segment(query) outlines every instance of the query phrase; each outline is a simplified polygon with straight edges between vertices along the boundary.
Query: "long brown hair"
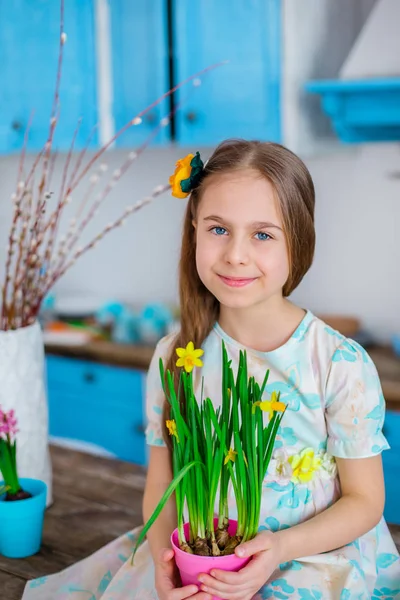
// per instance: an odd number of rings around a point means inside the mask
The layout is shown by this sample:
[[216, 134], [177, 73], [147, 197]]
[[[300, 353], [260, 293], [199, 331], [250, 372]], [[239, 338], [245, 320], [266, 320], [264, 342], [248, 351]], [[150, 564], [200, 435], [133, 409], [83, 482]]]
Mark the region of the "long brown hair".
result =
[[[219, 174], [246, 169], [253, 169], [268, 179], [274, 188], [282, 219], [289, 257], [289, 276], [283, 289], [283, 296], [289, 296], [298, 285], [311, 266], [314, 254], [315, 242], [314, 215], [315, 194], [313, 182], [308, 170], [302, 161], [292, 152], [279, 144], [255, 141], [235, 140], [227, 140], [218, 146], [206, 164], [198, 187], [191, 192], [185, 213], [179, 269], [180, 329], [175, 339], [166, 366], [174, 375], [176, 383], [179, 376], [175, 351], [176, 347], [185, 347], [189, 341], [193, 342], [196, 348], [200, 348], [218, 318], [219, 310], [219, 302], [204, 285], [198, 275], [196, 265], [196, 235], [193, 223], [196, 219], [199, 205], [204, 190], [211, 177], [215, 178]], [[169, 403], [165, 400], [163, 414], [163, 432], [166, 443], [171, 450], [170, 438], [165, 423], [169, 416]]]

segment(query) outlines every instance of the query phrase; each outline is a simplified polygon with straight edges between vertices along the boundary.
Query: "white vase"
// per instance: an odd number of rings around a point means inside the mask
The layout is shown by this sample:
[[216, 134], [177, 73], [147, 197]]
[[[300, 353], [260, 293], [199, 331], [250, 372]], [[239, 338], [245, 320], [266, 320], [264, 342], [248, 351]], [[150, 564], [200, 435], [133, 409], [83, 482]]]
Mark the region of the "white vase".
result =
[[12, 331], [0, 331], [0, 406], [4, 410], [14, 409], [18, 424], [17, 443], [17, 464], [19, 477], [38, 479], [45, 482], [48, 490], [47, 497], [47, 507], [52, 501], [52, 474], [50, 457], [48, 445], [48, 408], [46, 392], [44, 354], [44, 346], [41, 328], [37, 321], [33, 325]]

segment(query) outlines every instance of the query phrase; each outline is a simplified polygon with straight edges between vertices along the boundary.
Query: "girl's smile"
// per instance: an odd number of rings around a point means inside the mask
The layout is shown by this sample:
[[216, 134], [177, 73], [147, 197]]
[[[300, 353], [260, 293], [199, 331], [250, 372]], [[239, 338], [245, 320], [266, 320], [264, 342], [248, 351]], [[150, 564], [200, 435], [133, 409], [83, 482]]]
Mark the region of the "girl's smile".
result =
[[230, 287], [241, 288], [250, 284], [254, 282], [258, 278], [251, 278], [231, 277], [227, 277], [222, 275], [218, 275], [222, 282]]

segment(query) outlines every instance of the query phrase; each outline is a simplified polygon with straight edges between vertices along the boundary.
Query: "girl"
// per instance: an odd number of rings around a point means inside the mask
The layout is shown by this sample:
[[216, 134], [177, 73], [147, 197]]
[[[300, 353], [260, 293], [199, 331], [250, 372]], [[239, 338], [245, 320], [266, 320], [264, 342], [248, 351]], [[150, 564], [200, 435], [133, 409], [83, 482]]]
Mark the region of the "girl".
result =
[[[287, 149], [272, 143], [228, 141], [218, 147], [204, 168], [198, 159], [180, 161], [171, 182], [174, 195], [182, 197], [190, 191], [184, 224], [180, 268], [181, 324], [179, 334], [166, 337], [158, 344], [148, 375], [147, 398], [147, 440], [150, 445], [150, 460], [143, 505], [144, 520], [148, 519], [172, 478], [168, 435], [164, 427], [168, 411], [159, 380], [158, 363], [161, 356], [171, 370], [177, 370], [175, 350], [191, 341], [204, 351], [204, 365], [197, 377], [204, 376], [205, 395], [218, 402], [221, 387], [220, 358], [223, 339], [236, 372], [240, 348], [247, 349], [249, 373], [261, 382], [267, 368], [271, 370], [265, 394], [277, 389], [288, 408], [276, 441], [274, 454], [264, 484], [259, 532], [254, 539], [235, 548], [237, 553], [253, 558], [239, 573], [214, 572], [200, 577], [198, 586], [179, 587], [169, 537], [177, 522], [172, 500], [165, 508], [136, 555], [134, 568], [117, 560], [122, 553], [128, 555], [137, 532], [119, 540], [77, 566], [64, 579], [64, 588], [73, 581], [92, 590], [95, 600], [155, 599], [166, 600], [207, 600], [213, 595], [230, 600], [243, 600], [271, 598], [313, 600], [400, 599], [400, 559], [382, 516], [385, 496], [380, 452], [389, 447], [381, 431], [384, 418], [384, 401], [375, 367], [366, 352], [356, 343], [343, 337], [316, 317], [287, 299], [311, 266], [315, 243], [314, 220], [314, 186], [305, 165]], [[27, 600], [84, 598], [73, 591], [62, 597], [60, 574], [26, 595]], [[103, 594], [94, 595], [103, 574], [109, 579]], [[234, 518], [234, 497], [230, 498], [230, 516]]]

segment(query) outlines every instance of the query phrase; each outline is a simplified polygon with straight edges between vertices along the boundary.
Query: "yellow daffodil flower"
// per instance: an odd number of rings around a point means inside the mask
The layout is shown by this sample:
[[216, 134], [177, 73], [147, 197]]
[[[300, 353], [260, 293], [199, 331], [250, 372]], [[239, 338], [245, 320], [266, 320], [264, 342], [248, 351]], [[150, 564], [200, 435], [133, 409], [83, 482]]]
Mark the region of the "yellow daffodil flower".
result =
[[167, 429], [168, 427], [169, 434], [175, 436], [178, 442], [179, 442], [179, 436], [178, 438], [177, 428], [175, 420], [167, 420], [166, 423]]
[[174, 197], [183, 199], [188, 196], [188, 193], [183, 192], [181, 186], [182, 181], [190, 178], [191, 172], [192, 171], [191, 162], [194, 157], [194, 154], [189, 154], [185, 157], [181, 159], [176, 162], [176, 166], [174, 174], [170, 176], [169, 181], [172, 190], [171, 192]]
[[314, 450], [311, 448], [306, 448], [301, 452], [288, 458], [288, 461], [291, 466], [293, 471], [292, 480], [295, 483], [306, 483], [312, 480], [314, 473], [321, 468], [321, 457], [315, 454]]
[[269, 413], [269, 421], [272, 417], [274, 411], [284, 412], [286, 406], [284, 403], [277, 400], [277, 395], [274, 390], [271, 395], [271, 399], [267, 401], [263, 401], [255, 402], [253, 406], [253, 412], [255, 412], [255, 407], [258, 406], [263, 411]]
[[185, 348], [177, 348], [176, 352], [179, 358], [175, 364], [179, 367], [183, 367], [187, 373], [191, 372], [195, 366], [198, 367], [203, 367], [203, 362], [199, 359], [205, 352], [201, 349], [195, 349], [193, 342], [189, 342]]
[[[230, 461], [235, 462], [236, 454], [237, 456], [237, 451], [236, 451], [231, 448], [230, 449], [227, 454], [224, 461], [224, 465], [225, 465]], [[245, 465], [248, 467], [248, 464], [246, 456], [243, 453], [243, 457]]]
[[226, 456], [224, 461], [224, 465], [225, 465], [230, 461], [235, 462], [236, 454], [237, 456], [237, 451], [236, 451], [231, 448], [230, 448]]

